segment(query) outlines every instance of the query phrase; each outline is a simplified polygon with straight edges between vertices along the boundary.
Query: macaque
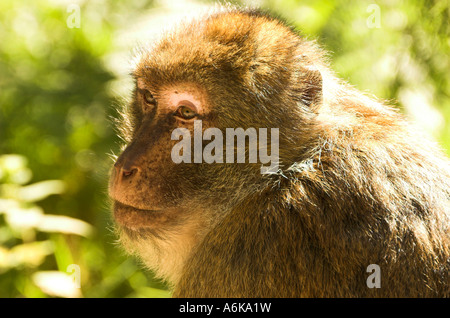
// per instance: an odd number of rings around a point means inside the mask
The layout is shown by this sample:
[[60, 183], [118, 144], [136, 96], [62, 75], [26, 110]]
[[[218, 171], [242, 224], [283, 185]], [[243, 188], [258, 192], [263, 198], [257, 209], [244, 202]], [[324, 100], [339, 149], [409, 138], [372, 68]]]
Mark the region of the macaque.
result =
[[180, 25], [144, 50], [132, 74], [135, 86], [131, 103], [125, 108], [121, 129], [127, 143], [112, 170], [109, 189], [117, 231], [126, 250], [140, 257], [146, 265], [169, 284], [174, 297], [450, 297], [450, 161], [437, 146], [426, 138], [394, 108], [365, 95], [338, 78], [329, 67], [322, 51], [316, 43], [305, 39], [286, 23], [258, 10], [226, 7]]

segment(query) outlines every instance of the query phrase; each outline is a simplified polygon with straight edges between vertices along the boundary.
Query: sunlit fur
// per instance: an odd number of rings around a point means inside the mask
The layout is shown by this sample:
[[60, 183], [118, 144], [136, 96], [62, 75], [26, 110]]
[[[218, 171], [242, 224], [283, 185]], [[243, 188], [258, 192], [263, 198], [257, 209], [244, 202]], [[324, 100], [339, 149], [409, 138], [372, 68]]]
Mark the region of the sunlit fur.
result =
[[[323, 51], [313, 42], [306, 40], [283, 22], [255, 10], [241, 10], [228, 7], [178, 27], [142, 53], [133, 76], [146, 78], [156, 91], [164, 85], [184, 82], [195, 83], [205, 88], [213, 115], [208, 124], [223, 129], [230, 127], [280, 128], [280, 170], [274, 175], [260, 175], [258, 165], [239, 165], [201, 164], [187, 168], [176, 167], [169, 160], [159, 163], [168, 191], [159, 194], [167, 203], [170, 222], [161, 218], [147, 229], [135, 230], [118, 226], [118, 230], [127, 249], [141, 256], [145, 263], [171, 284], [175, 296], [212, 297], [450, 297], [450, 171], [449, 162], [436, 145], [425, 138], [394, 109], [373, 98], [364, 95], [336, 77], [329, 67]], [[135, 102], [127, 108], [123, 129], [128, 141], [134, 141], [142, 119]], [[366, 267], [375, 263], [381, 267], [381, 288], [368, 288]], [[148, 158], [157, 153], [167, 153], [171, 150], [159, 148], [146, 151]], [[139, 193], [152, 181], [141, 179]]]

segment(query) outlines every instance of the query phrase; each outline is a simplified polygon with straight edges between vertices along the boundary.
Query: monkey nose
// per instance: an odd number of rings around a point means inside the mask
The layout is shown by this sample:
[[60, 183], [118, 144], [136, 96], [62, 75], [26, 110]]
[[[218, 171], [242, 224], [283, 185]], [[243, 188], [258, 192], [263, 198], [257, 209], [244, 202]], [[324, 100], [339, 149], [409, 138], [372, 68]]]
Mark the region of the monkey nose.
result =
[[129, 177], [137, 173], [138, 172], [138, 168], [133, 166], [129, 166], [125, 165], [123, 166], [119, 164], [115, 164], [114, 166], [116, 171], [117, 176], [121, 178], [125, 177]]
[[130, 176], [135, 173], [136, 170], [137, 172], [137, 169], [127, 170], [122, 169], [122, 174], [125, 178], [126, 177]]

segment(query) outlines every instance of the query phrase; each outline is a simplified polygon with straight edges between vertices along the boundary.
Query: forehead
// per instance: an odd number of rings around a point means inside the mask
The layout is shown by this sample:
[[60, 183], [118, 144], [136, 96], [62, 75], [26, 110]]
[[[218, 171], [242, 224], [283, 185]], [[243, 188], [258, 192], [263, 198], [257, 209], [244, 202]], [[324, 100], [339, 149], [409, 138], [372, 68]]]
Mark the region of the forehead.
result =
[[210, 111], [210, 105], [208, 95], [204, 88], [196, 83], [191, 83], [183, 82], [161, 85], [156, 89], [148, 85], [146, 78], [141, 78], [136, 79], [137, 87], [140, 89], [148, 89], [159, 101], [160, 107], [175, 108], [179, 107], [181, 105], [190, 105], [198, 112]]
[[295, 37], [292, 31], [279, 21], [262, 16], [251, 15], [240, 12], [228, 12], [205, 17], [189, 23], [182, 24], [175, 30], [166, 34], [151, 48], [144, 50], [134, 73], [136, 77], [144, 77], [156, 85], [160, 82], [168, 83], [173, 82], [182, 82], [209, 83], [218, 77], [223, 78], [240, 77], [255, 64], [276, 64], [281, 59], [292, 53], [291, 45]]

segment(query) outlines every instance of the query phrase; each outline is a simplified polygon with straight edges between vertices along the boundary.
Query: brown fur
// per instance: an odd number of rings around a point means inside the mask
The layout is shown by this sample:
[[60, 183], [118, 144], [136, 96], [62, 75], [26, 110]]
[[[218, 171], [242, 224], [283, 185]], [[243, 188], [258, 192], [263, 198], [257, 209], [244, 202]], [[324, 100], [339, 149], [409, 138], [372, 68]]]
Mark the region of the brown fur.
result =
[[[158, 101], [157, 109], [144, 108], [137, 91], [125, 117], [129, 124], [124, 130], [129, 144], [118, 160], [111, 181], [111, 197], [116, 200], [115, 215], [122, 240], [127, 248], [141, 256], [147, 265], [168, 281], [174, 289], [175, 297], [450, 297], [450, 162], [435, 145], [423, 137], [393, 109], [372, 98], [367, 97], [335, 77], [316, 44], [303, 38], [279, 20], [255, 11], [228, 8], [180, 27], [167, 35], [151, 49], [144, 51], [133, 76], [144, 83]], [[173, 164], [169, 151], [176, 142], [169, 139], [175, 127], [193, 128], [190, 123], [172, 119], [167, 94], [178, 94], [177, 90], [191, 92], [202, 104], [203, 127], [280, 128], [280, 170], [277, 174], [261, 175], [258, 164]], [[381, 288], [368, 288], [366, 267], [375, 263], [381, 267]], [[128, 175], [122, 173], [125, 168], [134, 172]]]

